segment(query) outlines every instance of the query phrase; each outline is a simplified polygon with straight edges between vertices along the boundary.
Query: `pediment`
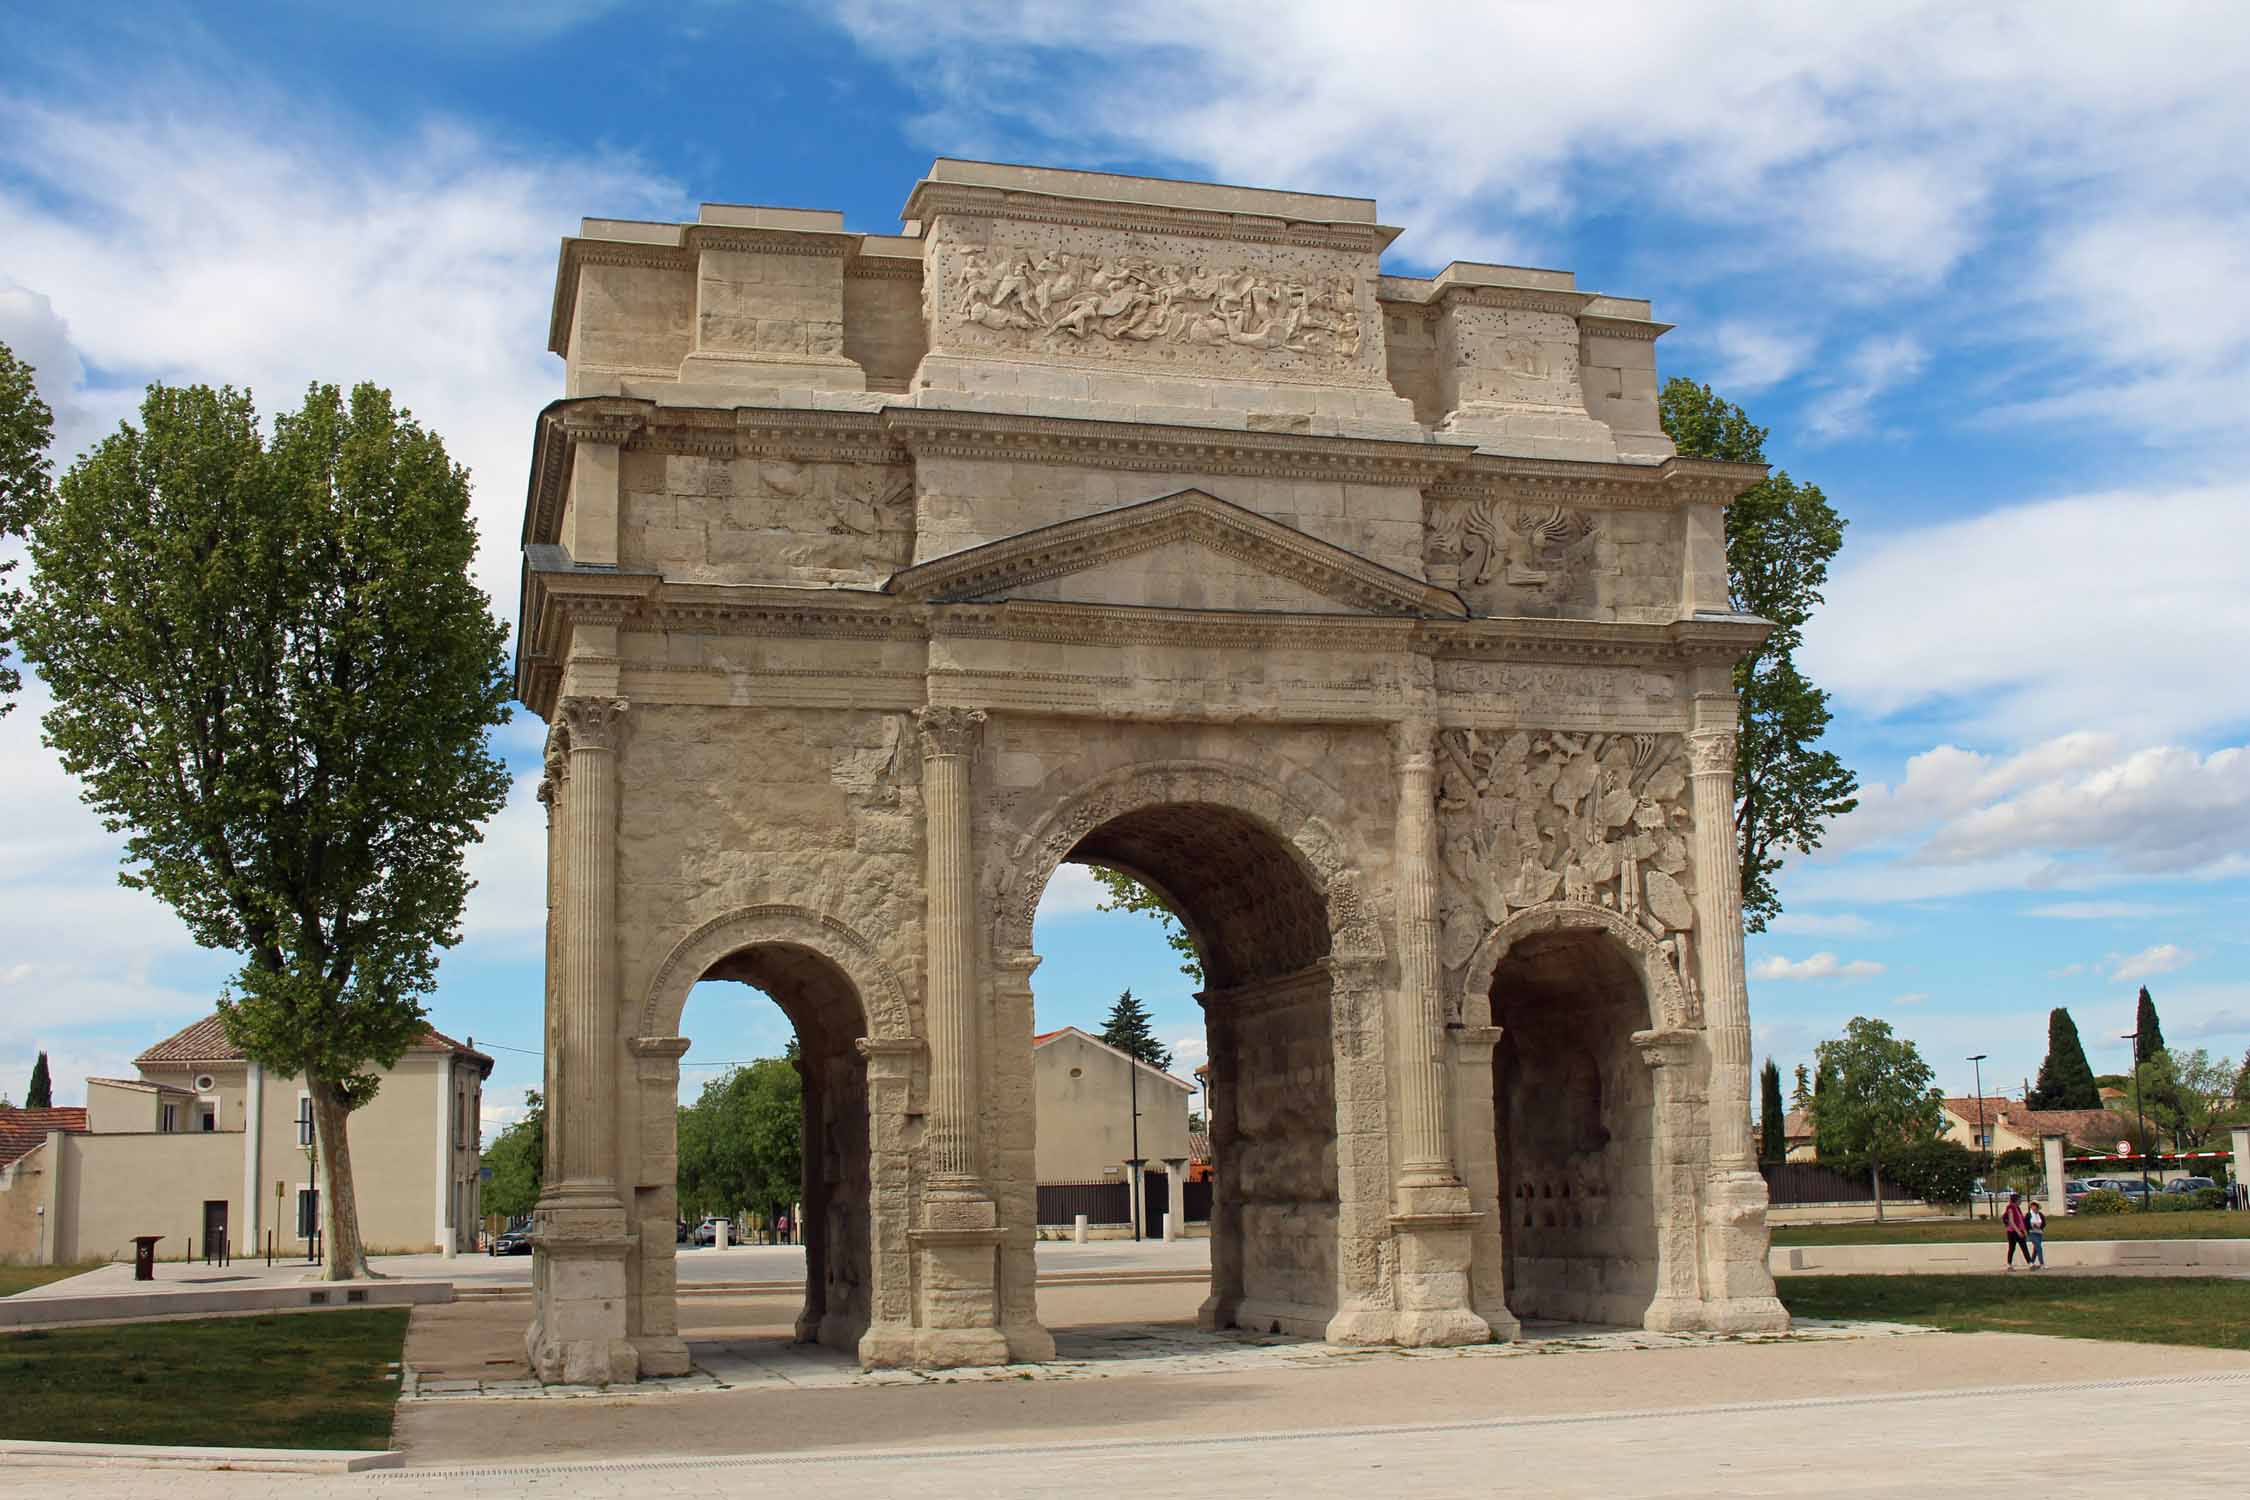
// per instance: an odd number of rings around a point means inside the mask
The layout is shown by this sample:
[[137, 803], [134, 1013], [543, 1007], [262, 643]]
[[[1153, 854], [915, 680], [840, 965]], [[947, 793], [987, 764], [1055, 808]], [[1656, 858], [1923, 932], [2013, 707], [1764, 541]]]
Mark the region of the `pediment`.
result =
[[1052, 525], [925, 562], [892, 576], [885, 591], [904, 598], [934, 602], [995, 602], [1008, 599], [1182, 609], [1465, 618], [1469, 612], [1459, 596], [1199, 490], [1190, 490]]

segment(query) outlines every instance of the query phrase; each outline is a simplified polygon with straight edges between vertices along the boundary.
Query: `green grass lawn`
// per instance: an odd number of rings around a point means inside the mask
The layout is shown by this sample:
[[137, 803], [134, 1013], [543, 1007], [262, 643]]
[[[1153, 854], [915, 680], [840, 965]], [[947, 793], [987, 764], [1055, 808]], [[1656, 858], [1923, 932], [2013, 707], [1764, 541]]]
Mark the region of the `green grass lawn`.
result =
[[80, 1274], [106, 1263], [97, 1261], [57, 1266], [23, 1265], [0, 1265], [0, 1298]]
[[2213, 1278], [2111, 1278], [2059, 1276], [2020, 1272], [2013, 1275], [1848, 1276], [1782, 1278], [1778, 1294], [1793, 1316], [1830, 1319], [1864, 1319], [1921, 1324], [1952, 1331], [1987, 1331], [2250, 1350], [2250, 1282]]
[[0, 1336], [0, 1437], [29, 1440], [269, 1447], [373, 1449], [387, 1448], [399, 1385], [390, 1366], [401, 1358], [409, 1310], [387, 1308], [45, 1330], [33, 1329]]
[[[2250, 1213], [2223, 1211], [2143, 1212], [2109, 1216], [2050, 1217], [2045, 1234], [2050, 1241], [2149, 1239], [2219, 1239], [2250, 1238]], [[1831, 1225], [1776, 1225], [1771, 1232], [1773, 1245], [1782, 1246], [1975, 1242], [1983, 1239], [2004, 1244], [2004, 1232], [1998, 1222], [1982, 1217], [1973, 1220], [1908, 1220]]]

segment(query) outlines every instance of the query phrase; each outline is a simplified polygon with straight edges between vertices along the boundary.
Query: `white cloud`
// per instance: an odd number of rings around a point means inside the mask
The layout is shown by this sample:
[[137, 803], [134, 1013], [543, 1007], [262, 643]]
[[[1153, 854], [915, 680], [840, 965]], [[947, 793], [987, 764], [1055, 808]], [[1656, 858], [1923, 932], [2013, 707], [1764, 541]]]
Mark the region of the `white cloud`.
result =
[[2012, 741], [2081, 731], [2090, 721], [2131, 726], [2144, 743], [2239, 723], [2243, 705], [2212, 685], [2233, 680], [2250, 650], [2250, 591], [2243, 588], [2243, 559], [2250, 554], [2250, 485], [2229, 482], [2205, 487], [2087, 494], [2003, 508], [1969, 519], [1853, 540], [1828, 585], [1826, 605], [1809, 626], [1801, 663], [1811, 676], [1862, 712], [1884, 717], [1913, 709], [1936, 711], [1972, 737]]
[[2096, 900], [2052, 903], [2025, 909], [2023, 915], [2046, 919], [2084, 921], [2117, 920], [2144, 920], [2175, 915], [2178, 908], [2138, 902]]
[[1095, 912], [1098, 904], [1108, 898], [1107, 890], [1098, 882], [1089, 868], [1081, 864], [1067, 863], [1057, 867], [1041, 897], [1035, 919], [1075, 916]]
[[1919, 376], [1929, 357], [1920, 341], [1908, 333], [1889, 333], [1867, 339], [1844, 360], [1838, 379], [1809, 402], [1804, 415], [1808, 433], [1816, 439], [1833, 440], [1862, 434], [1873, 424], [1872, 407], [1881, 396]]
[[1927, 992], [1909, 992], [1895, 996], [1891, 1003], [1894, 1007], [1918, 1007], [1928, 1001], [1930, 997]]
[[1731, 395], [1753, 393], [1770, 387], [1804, 369], [1818, 342], [1808, 334], [1754, 324], [1741, 319], [1725, 319], [1712, 328], [1704, 340], [1718, 353], [1722, 363], [1707, 376], [1710, 383]]
[[2174, 944], [2167, 943], [2153, 946], [2131, 955], [2113, 959], [2108, 976], [2117, 982], [2135, 982], [2178, 970], [2193, 961], [2196, 955]]
[[2049, 979], [2058, 979], [2072, 977], [2088, 972], [2088, 965], [2083, 962], [2073, 962], [2046, 972]]
[[1842, 936], [1863, 937], [1872, 935], [1876, 930], [1875, 924], [1855, 913], [1820, 914], [1789, 911], [1774, 917], [1768, 924], [1770, 930], [1779, 933], [1813, 936]]
[[1751, 968], [1751, 977], [1779, 981], [1867, 978], [1884, 973], [1886, 965], [1872, 960], [1842, 961], [1835, 953], [1822, 951], [1801, 960], [1793, 960], [1780, 955], [1772, 955], [1759, 960]]
[[471, 891], [462, 916], [464, 943], [500, 945], [537, 952], [543, 943], [546, 903], [546, 817], [536, 795], [543, 771], [533, 770], [514, 777], [505, 807], [483, 828], [483, 841], [469, 849], [466, 866], [477, 887]]

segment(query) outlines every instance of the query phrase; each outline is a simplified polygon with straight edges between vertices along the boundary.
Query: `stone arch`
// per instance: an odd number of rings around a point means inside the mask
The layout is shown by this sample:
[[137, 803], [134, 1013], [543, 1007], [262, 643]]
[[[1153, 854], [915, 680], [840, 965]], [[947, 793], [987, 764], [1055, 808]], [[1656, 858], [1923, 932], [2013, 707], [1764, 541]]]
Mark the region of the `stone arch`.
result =
[[[1215, 806], [1238, 814], [1263, 828], [1291, 857], [1326, 906], [1332, 962], [1365, 964], [1385, 957], [1384, 940], [1358, 870], [1337, 828], [1347, 815], [1341, 800], [1324, 794], [1317, 810], [1265, 773], [1222, 761], [1180, 759], [1133, 763], [1060, 788], [1047, 796], [1045, 809], [1011, 846], [1001, 864], [1003, 884], [997, 904], [995, 941], [1002, 952], [1029, 952], [1038, 902], [1054, 872], [1093, 831], [1124, 816], [1175, 805]], [[1065, 771], [1049, 778], [1049, 787], [1069, 777]]]
[[1694, 1025], [1698, 1020], [1671, 953], [1640, 924], [1610, 908], [1575, 902], [1551, 901], [1518, 910], [1484, 936], [1461, 972], [1465, 1024], [1476, 1026], [1491, 1025], [1491, 987], [1499, 964], [1519, 941], [1535, 934], [1565, 930], [1595, 931], [1605, 934], [1621, 947], [1640, 977], [1648, 1001], [1650, 1030], [1671, 1030]]
[[743, 949], [771, 943], [805, 948], [834, 964], [858, 991], [871, 1038], [881, 1041], [906, 1041], [914, 1036], [911, 1004], [904, 986], [865, 939], [843, 922], [801, 906], [775, 903], [740, 908], [705, 922], [679, 940], [660, 963], [644, 994], [639, 1033], [643, 1038], [676, 1035], [690, 991], [718, 962]]

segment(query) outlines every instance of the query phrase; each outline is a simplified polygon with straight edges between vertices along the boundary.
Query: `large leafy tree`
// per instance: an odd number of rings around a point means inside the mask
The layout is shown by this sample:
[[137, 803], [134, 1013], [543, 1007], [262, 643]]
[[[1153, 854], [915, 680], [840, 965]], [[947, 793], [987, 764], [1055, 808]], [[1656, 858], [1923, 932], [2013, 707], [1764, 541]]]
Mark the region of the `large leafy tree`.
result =
[[1154, 1033], [1150, 1015], [1144, 1004], [1128, 989], [1122, 992], [1107, 1015], [1100, 1040], [1158, 1069], [1169, 1069], [1174, 1055], [1158, 1041]]
[[2143, 1105], [2152, 1123], [2171, 1139], [2176, 1150], [2202, 1150], [2210, 1146], [2219, 1127], [2226, 1121], [2234, 1103], [2234, 1070], [2225, 1058], [2214, 1058], [2203, 1048], [2182, 1053], [2169, 1051], [2156, 1053], [2140, 1066], [2138, 1079]]
[[[51, 462], [47, 454], [52, 440], [52, 413], [37, 393], [32, 367], [19, 360], [5, 344], [0, 344], [0, 543], [23, 536], [51, 499]], [[0, 717], [13, 710], [12, 696], [21, 688], [20, 672], [11, 659], [15, 615], [21, 595], [9, 578], [17, 566], [16, 558], [0, 558]]]
[[2056, 1007], [2050, 1011], [2048, 1049], [2036, 1082], [2025, 1101], [2033, 1109], [2091, 1109], [2101, 1107], [2099, 1090], [2074, 1022], [2066, 1008]]
[[151, 387], [137, 428], [125, 423], [72, 467], [30, 534], [36, 577], [20, 620], [23, 650], [54, 692], [45, 735], [110, 829], [127, 834], [124, 883], [165, 900], [199, 943], [243, 955], [220, 1009], [231, 1040], [272, 1072], [302, 1076], [314, 1107], [330, 1279], [366, 1275], [346, 1123], [426, 1026], [420, 998], [433, 986], [438, 950], [455, 942], [468, 889], [463, 854], [506, 797], [507, 771], [486, 745], [486, 730], [508, 719], [503, 630], [468, 573], [476, 542], [466, 472], [380, 388], [362, 384], [349, 394], [318, 385], [262, 439], [249, 394], [230, 389]]
[[482, 1154], [482, 1165], [492, 1173], [481, 1194], [484, 1211], [514, 1219], [528, 1215], [535, 1205], [543, 1184], [545, 1121], [545, 1106], [542, 1094], [536, 1090], [525, 1091], [526, 1114], [500, 1132]]
[[728, 1217], [745, 1208], [772, 1217], [796, 1202], [802, 1187], [802, 1080], [795, 1057], [761, 1059], [725, 1072], [705, 1083], [695, 1103], [679, 1110], [678, 1188], [681, 1211], [695, 1218], [709, 1213]]
[[38, 1054], [27, 1085], [25, 1109], [52, 1109], [52, 1090], [50, 1069], [47, 1053], [42, 1050]]
[[1820, 1081], [1814, 1104], [1814, 1126], [1821, 1160], [1866, 1162], [1875, 1183], [1878, 1219], [1882, 1215], [1881, 1174], [1883, 1163], [1939, 1138], [1943, 1130], [1942, 1096], [1934, 1083], [1934, 1073], [1912, 1041], [1896, 1036], [1887, 1022], [1858, 1016], [1849, 1021], [1844, 1038], [1820, 1043], [1816, 1049]]
[[1760, 1158], [1771, 1163], [1785, 1161], [1788, 1153], [1780, 1071], [1773, 1059], [1769, 1058], [1761, 1071], [1760, 1134]]
[[[1832, 752], [1818, 748], [1831, 718], [1827, 694], [1803, 675], [1794, 658], [1842, 541], [1846, 523], [1817, 488], [1779, 470], [1735, 499], [1727, 511], [1725, 536], [1732, 607], [1774, 622], [1775, 629], [1754, 654], [1736, 666], [1733, 683], [1742, 703], [1736, 782], [1736, 816], [1745, 930], [1760, 932], [1782, 907], [1773, 879], [1787, 853], [1817, 849], [1829, 822], [1856, 807], [1857, 776]], [[1743, 409], [1696, 382], [1674, 377], [1659, 394], [1662, 423], [1683, 456], [1763, 464], [1768, 430], [1752, 423]]]

